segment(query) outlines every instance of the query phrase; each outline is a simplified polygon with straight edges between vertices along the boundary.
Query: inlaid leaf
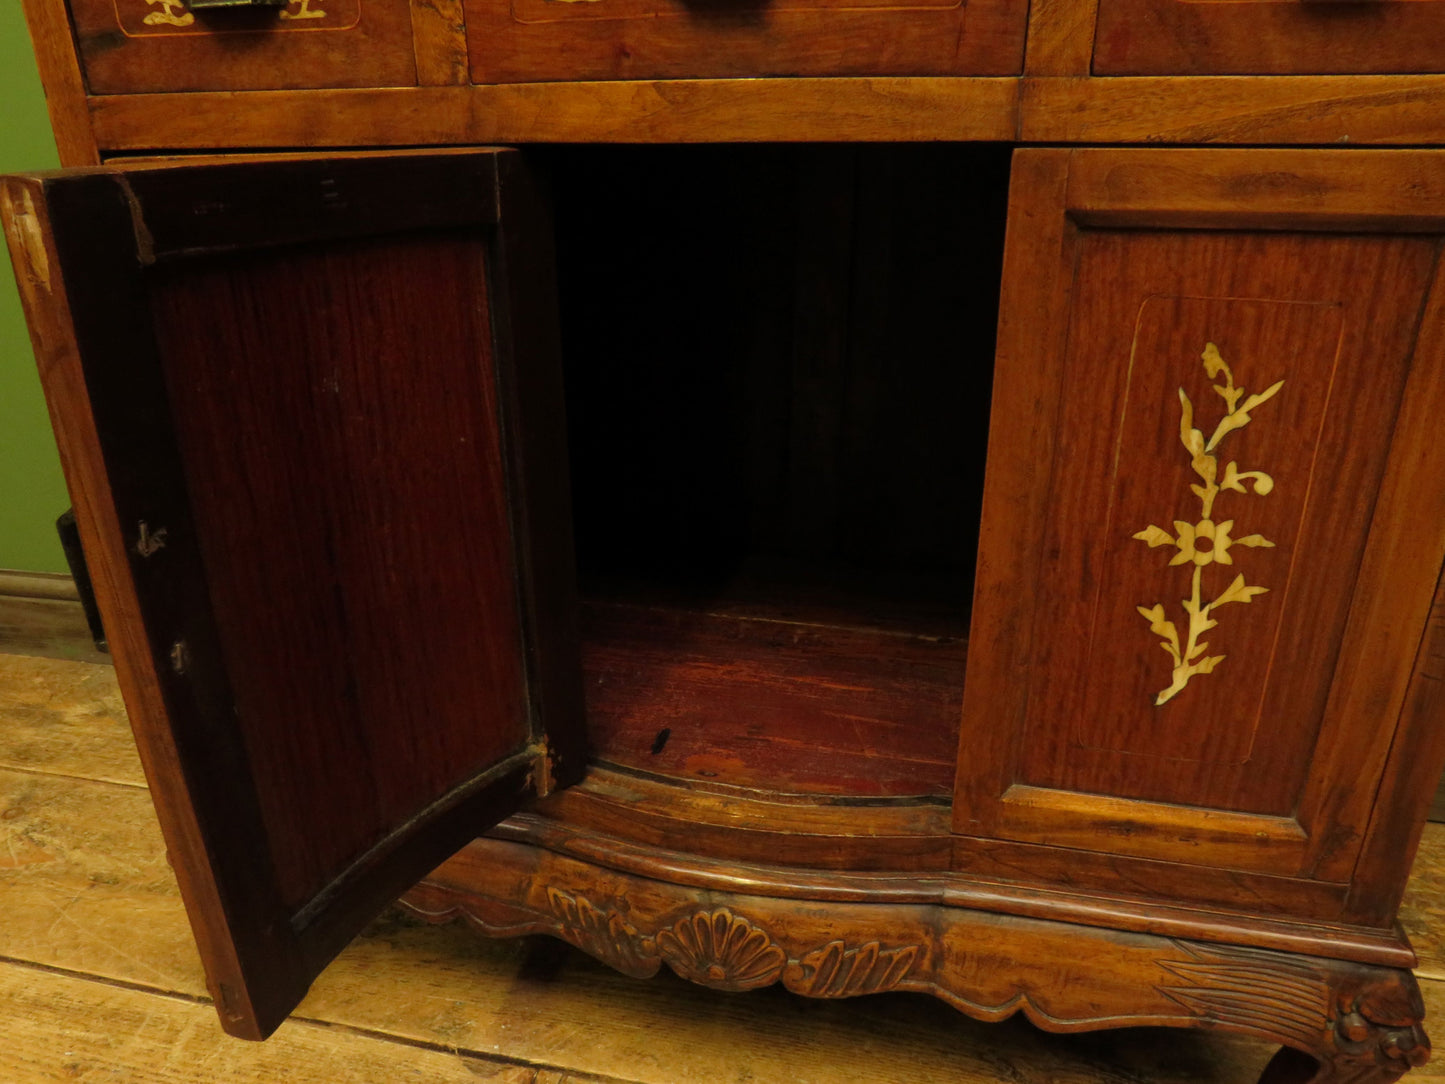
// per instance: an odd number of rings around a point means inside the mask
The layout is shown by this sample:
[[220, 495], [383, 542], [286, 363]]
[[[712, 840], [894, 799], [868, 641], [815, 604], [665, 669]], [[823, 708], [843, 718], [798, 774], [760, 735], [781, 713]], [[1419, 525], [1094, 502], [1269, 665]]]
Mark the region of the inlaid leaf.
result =
[[1172, 545], [1176, 544], [1175, 537], [1155, 525], [1151, 525], [1144, 530], [1136, 533], [1131, 537], [1144, 541], [1152, 548], [1167, 544]]
[[1205, 452], [1204, 438], [1201, 431], [1193, 427], [1193, 405], [1184, 389], [1180, 386], [1178, 393], [1181, 403], [1181, 415], [1180, 434], [1182, 443], [1192, 456], [1198, 456]]
[[1266, 587], [1246, 585], [1243, 574], [1239, 574], [1227, 589], [1212, 603], [1210, 607], [1218, 607], [1232, 602], [1247, 603], [1254, 597], [1270, 590]]
[[1245, 401], [1243, 412], [1247, 413], [1268, 400], [1280, 391], [1285, 381], [1281, 379], [1261, 393], [1249, 397]]

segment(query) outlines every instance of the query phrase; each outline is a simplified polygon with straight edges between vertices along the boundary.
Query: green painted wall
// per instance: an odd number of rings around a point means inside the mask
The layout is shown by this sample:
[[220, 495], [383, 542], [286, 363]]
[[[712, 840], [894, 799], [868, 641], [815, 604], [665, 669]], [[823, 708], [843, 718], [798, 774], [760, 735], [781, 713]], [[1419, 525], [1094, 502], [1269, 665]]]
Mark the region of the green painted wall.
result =
[[[0, 244], [0, 568], [58, 572], [67, 570], [57, 539], [53, 521], [69, 504], [5, 245]], [[0, 173], [55, 168], [59, 163], [20, 3], [0, 0]]]

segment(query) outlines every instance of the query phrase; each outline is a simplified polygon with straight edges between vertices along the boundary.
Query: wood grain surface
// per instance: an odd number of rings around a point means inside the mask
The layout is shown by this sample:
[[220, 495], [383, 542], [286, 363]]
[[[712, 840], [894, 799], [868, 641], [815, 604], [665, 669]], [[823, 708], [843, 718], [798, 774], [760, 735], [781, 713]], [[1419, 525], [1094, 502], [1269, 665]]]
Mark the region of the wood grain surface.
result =
[[[490, 261], [478, 237], [395, 239], [297, 251], [283, 249], [157, 270], [151, 283], [155, 325], [220, 634], [284, 894], [290, 904], [306, 899], [384, 833], [472, 773], [527, 743], [521, 637], [487, 305]], [[364, 809], [366, 825], [334, 825], [327, 810]], [[257, 598], [285, 599], [285, 606], [257, 607]], [[426, 388], [444, 389], [431, 404]]]
[[108, 666], [76, 666], [73, 662], [92, 662], [88, 659], [66, 661], [28, 656], [5, 644], [6, 654], [0, 654], [0, 716], [5, 720], [0, 732], [0, 767], [82, 777], [144, 787], [145, 783], [112, 669]]
[[64, 0], [25, 0], [24, 7], [61, 163], [66, 169], [99, 164], [100, 156], [89, 117], [86, 84], [70, 30], [68, 10]]
[[[138, 764], [118, 769], [112, 747], [127, 730], [108, 666], [12, 658], [0, 679], [7, 704], [19, 702], [21, 731], [35, 726], [33, 701], [41, 698], [75, 752], [51, 766], [46, 756], [29, 756], [26, 771], [0, 771], [0, 857], [0, 892], [8, 919], [0, 925], [0, 1024], [8, 1040], [0, 1054], [0, 1075], [13, 1084], [54, 1084], [75, 1079], [206, 1084], [296, 1080], [494, 1080], [502, 1084], [711, 1084], [749, 1080], [765, 1084], [891, 1084], [916, 1078], [994, 1084], [1001, 1078], [1028, 1084], [1239, 1084], [1256, 1076], [1272, 1050], [1253, 1040], [1148, 1029], [1077, 1036], [1047, 1036], [1020, 1020], [992, 1026], [969, 1021], [943, 1005], [905, 993], [836, 1002], [807, 1001], [776, 988], [738, 995], [717, 994], [673, 979], [631, 980], [551, 939], [491, 941], [460, 925], [431, 927], [394, 913], [372, 925], [323, 975], [297, 1015], [265, 1045], [239, 1043], [222, 1035], [204, 998], [200, 969], [144, 790], [84, 776], [137, 776]], [[1438, 914], [1445, 895], [1445, 829], [1428, 830], [1404, 916], [1419, 945], [1427, 1012], [1445, 1013], [1444, 960]], [[18, 759], [6, 743], [15, 709], [0, 705], [0, 760]], [[1422, 1083], [1445, 1079], [1433, 1063], [1411, 1076]], [[93, 768], [82, 761], [91, 748], [100, 754]]]
[[[171, 850], [204, 944], [213, 986], [234, 1029], [267, 1030], [246, 1000], [262, 990], [293, 1007], [313, 973], [407, 884], [517, 802], [542, 754], [542, 735], [561, 732], [527, 682], [523, 620], [533, 596], [517, 582], [549, 569], [517, 557], [510, 475], [527, 442], [508, 443], [502, 429], [532, 418], [534, 376], [509, 384], [507, 334], [552, 322], [519, 302], [551, 291], [509, 288], [505, 251], [548, 246], [519, 221], [499, 230], [500, 207], [527, 202], [521, 176], [499, 181], [498, 153], [315, 163], [310, 167], [291, 159], [247, 176], [245, 165], [13, 180], [5, 198], [63, 211], [14, 216], [35, 227], [19, 250], [46, 383], [58, 412], [82, 381], [96, 410], [78, 413], [60, 438], [73, 494], [91, 494], [95, 474], [119, 480], [110, 506], [76, 497], [88, 554], [101, 554], [98, 595], [135, 681], [126, 689]], [[196, 184], [215, 197], [206, 216], [175, 215], [173, 186]], [[294, 290], [253, 289], [277, 273], [298, 275]], [[398, 202], [394, 193], [407, 181], [424, 185], [426, 199]], [[431, 700], [400, 691], [423, 672]], [[431, 410], [419, 387], [430, 386], [449, 410]], [[536, 514], [538, 538], [557, 537], [550, 518]], [[535, 622], [528, 631], [554, 644], [553, 626]], [[238, 446], [256, 461], [236, 476]], [[349, 311], [335, 322], [321, 314], [333, 303]], [[335, 834], [341, 808], [359, 819]], [[351, 653], [333, 650], [340, 629]], [[304, 364], [288, 351], [305, 340]], [[566, 715], [578, 735], [580, 709]]]
[[1438, 144], [1445, 136], [1440, 107], [1445, 100], [1445, 76], [1194, 76], [1187, 79], [1166, 76], [1074, 77], [1025, 79], [1021, 91], [1019, 138], [1026, 142], [1133, 142], [1255, 144], [1278, 143], [1376, 145]]
[[786, 4], [741, 2], [718, 6], [678, 0], [614, 0], [564, 7], [538, 0], [465, 0], [472, 78], [477, 83], [535, 82], [618, 79], [787, 76], [1013, 75], [1021, 69], [1026, 5], [1015, 0], [890, 0], [839, 3], [828, 0], [794, 0]]
[[75, 976], [12, 964], [0, 964], [0, 1015], [8, 1040], [0, 1061], [11, 1084], [47, 1084], [60, 1080], [103, 1081], [128, 1084], [269, 1084], [282, 1080], [299, 1084], [331, 1084], [343, 1080], [357, 1084], [391, 1084], [413, 1080], [437, 1084], [608, 1084], [614, 1080], [450, 1049], [392, 1041], [324, 1022], [292, 1022], [263, 1045], [216, 1039], [211, 1006], [194, 1000], [102, 983]]
[[95, 136], [106, 151], [216, 148], [216, 131], [224, 131], [227, 148], [394, 146], [461, 143], [602, 142], [667, 142], [1007, 140], [1016, 136], [1018, 81], [1012, 78], [947, 79], [939, 77], [820, 78], [816, 79], [687, 80], [560, 83], [340, 91], [111, 95], [90, 99]]
[[99, 663], [108, 661], [108, 656], [95, 648], [83, 610], [78, 602], [0, 594], [0, 650], [21, 655], [50, 657]]
[[1227, 3], [1199, 3], [1186, 0], [1101, 0], [1092, 68], [1099, 75], [1194, 74], [1437, 73], [1445, 69], [1445, 5], [1436, 0], [1358, 4], [1284, 4], [1258, 0], [1239, 0]]
[[412, 36], [412, 20], [408, 0], [307, 0], [308, 17], [299, 18], [303, 5], [297, 0], [284, 7], [242, 8], [176, 16], [184, 25], [153, 17], [163, 9], [135, 0], [79, 0], [71, 6], [76, 43], [90, 93], [126, 94], [177, 91], [376, 86], [411, 86], [418, 83]]
[[965, 650], [963, 641], [861, 629], [628, 606], [591, 606], [585, 614], [584, 653], [589, 730], [596, 755], [604, 761], [659, 774], [769, 791], [880, 796], [946, 795], [951, 789]]
[[[989, 466], [995, 513], [981, 550], [967, 693], [956, 827], [969, 834], [1292, 876], [1325, 884], [1348, 882], [1361, 847], [1434, 588], [1439, 542], [1410, 525], [1421, 494], [1399, 497], [1435, 475], [1410, 448], [1433, 431], [1416, 414], [1434, 393], [1411, 374], [1415, 356], [1434, 356], [1431, 322], [1436, 240], [1400, 234], [1432, 225], [1441, 201], [1408, 179], [1433, 167], [1429, 154], [1283, 151], [1084, 149], [1016, 152], [1009, 243], [1027, 259], [1025, 311], [1046, 313], [1037, 324], [1002, 323], [998, 393], [1012, 414], [994, 409], [995, 426], [1029, 438]], [[1237, 497], [1218, 514], [1271, 546], [1234, 549], [1231, 573], [1271, 592], [1209, 623], [1219, 672], [1197, 675], [1176, 700], [1155, 703], [1169, 685], [1170, 667], [1141, 611], [1188, 594], [1189, 578], [1136, 538], [1201, 515], [1189, 458], [1179, 447], [1184, 403], [1213, 429], [1218, 412], [1201, 360], [1210, 342], [1253, 392], [1286, 377], [1281, 399], [1257, 407], [1262, 420], [1230, 436], [1222, 457], [1271, 474], [1271, 496], [1247, 506]], [[1386, 927], [1392, 919], [1388, 877], [1369, 875], [1356, 882], [1361, 902], [1335, 911], [1334, 920]], [[1381, 220], [1363, 218], [1352, 162], [1387, 179]], [[1342, 447], [1328, 436], [1366, 412], [1381, 440]], [[1070, 337], [1057, 358], [1028, 347], [1063, 322]], [[1389, 560], [1393, 539], [1418, 537], [1430, 550], [1416, 559]], [[1402, 292], [1370, 296], [1366, 267], [1379, 267]], [[966, 736], [1016, 728], [1015, 735], [970, 749]], [[1289, 370], [1244, 376], [1254, 358], [1271, 358]], [[1032, 374], [1002, 364], [1023, 348], [1035, 360]], [[1017, 656], [1027, 621], [1034, 625], [1031, 657]], [[1382, 325], [1373, 319], [1379, 304], [1399, 306]], [[1015, 676], [1021, 668], [1030, 674], [1026, 705]], [[1063, 252], [1062, 282], [1034, 270], [1052, 270]], [[1052, 492], [1049, 509], [1037, 509], [1031, 495]], [[1007, 652], [994, 658], [978, 648], [987, 642]], [[1434, 781], [1408, 788], [1421, 799]]]
[[1062, 75], [1032, 78], [873, 77], [869, 78], [633, 81], [338, 90], [96, 96], [88, 100], [95, 141], [106, 154], [169, 149], [213, 150], [222, 130], [227, 148], [438, 144], [476, 142], [622, 142], [984, 140], [1099, 143], [1437, 145], [1445, 140], [1445, 76], [1193, 76], [1084, 77]]

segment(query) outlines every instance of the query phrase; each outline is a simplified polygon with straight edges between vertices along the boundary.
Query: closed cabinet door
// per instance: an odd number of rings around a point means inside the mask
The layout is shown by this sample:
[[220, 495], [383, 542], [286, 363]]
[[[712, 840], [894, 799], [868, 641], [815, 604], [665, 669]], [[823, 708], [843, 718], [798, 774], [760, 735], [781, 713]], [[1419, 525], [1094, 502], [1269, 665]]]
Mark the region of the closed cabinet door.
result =
[[253, 1039], [268, 1034], [303, 996], [312, 978], [377, 911], [449, 854], [527, 798], [577, 779], [583, 765], [571, 573], [547, 232], [517, 153], [470, 152], [87, 171], [4, 179], [0, 202], [78, 520], [133, 728], [218, 1011], [227, 1030]]
[[[1094, 886], [1336, 920], [1374, 921], [1391, 875], [1371, 851], [1372, 820], [1411, 696], [1418, 695], [1416, 667], [1445, 550], [1439, 425], [1445, 406], [1445, 292], [1437, 267], [1445, 215], [1444, 157], [1432, 152], [1023, 150], [1015, 156], [992, 425], [954, 822], [964, 857], [1012, 844], [1017, 861], [1055, 879], [1068, 867]], [[1428, 800], [1425, 786], [1381, 796], [1381, 803]]]

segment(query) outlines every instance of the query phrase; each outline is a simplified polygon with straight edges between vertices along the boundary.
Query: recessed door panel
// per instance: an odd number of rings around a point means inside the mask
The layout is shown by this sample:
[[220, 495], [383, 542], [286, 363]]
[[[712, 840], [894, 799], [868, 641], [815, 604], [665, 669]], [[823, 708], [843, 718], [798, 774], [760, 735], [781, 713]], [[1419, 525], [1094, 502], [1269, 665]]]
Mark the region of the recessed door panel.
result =
[[192, 167], [89, 171], [5, 180], [0, 196], [67, 475], [137, 741], [223, 1025], [247, 1038], [268, 1034], [300, 999], [314, 976], [376, 912], [457, 847], [535, 794], [576, 779], [582, 768], [581, 710], [565, 480], [547, 230], [515, 152], [263, 161]]
[[[1363, 839], [1445, 549], [1440, 530], [1412, 522], [1412, 505], [1431, 483], [1419, 471], [1420, 417], [1444, 406], [1432, 384], [1441, 317], [1437, 268], [1445, 200], [1411, 181], [1438, 161], [1319, 152], [1037, 150], [1016, 153], [988, 474], [962, 733], [954, 829], [965, 835], [1307, 879], [1347, 882]], [[1391, 561], [1403, 537], [1420, 542], [1415, 562]]]
[[1020, 781], [1031, 785], [1282, 816], [1293, 813], [1328, 685], [1322, 681], [1337, 655], [1387, 446], [1337, 439], [1349, 429], [1388, 433], [1399, 400], [1416, 319], [1434, 258], [1434, 241], [1415, 237], [1361, 239], [1326, 235], [1091, 230], [1084, 235], [1060, 412], [1055, 496], [1039, 604], [1062, 634], [1043, 639], [1021, 752]]

